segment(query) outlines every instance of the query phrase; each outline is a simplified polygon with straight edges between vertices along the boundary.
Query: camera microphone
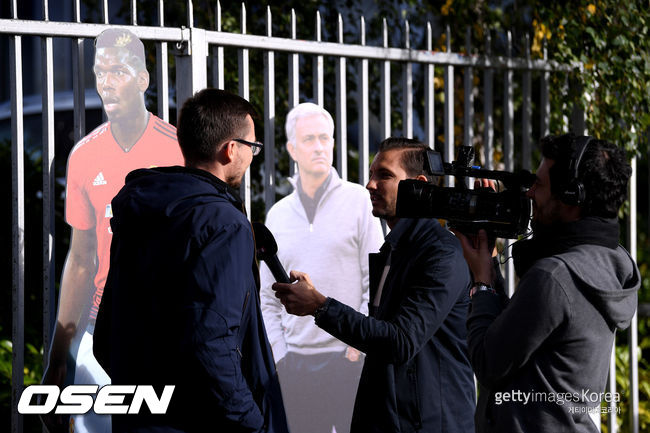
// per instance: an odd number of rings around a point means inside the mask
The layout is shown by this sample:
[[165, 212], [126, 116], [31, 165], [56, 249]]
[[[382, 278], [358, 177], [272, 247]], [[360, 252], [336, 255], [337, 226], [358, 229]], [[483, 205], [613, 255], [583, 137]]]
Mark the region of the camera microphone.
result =
[[284, 283], [290, 283], [290, 280], [286, 272], [280, 262], [277, 256], [277, 244], [273, 235], [269, 229], [262, 222], [253, 222], [252, 226], [255, 238], [256, 248], [256, 253], [258, 258], [266, 263], [277, 282]]

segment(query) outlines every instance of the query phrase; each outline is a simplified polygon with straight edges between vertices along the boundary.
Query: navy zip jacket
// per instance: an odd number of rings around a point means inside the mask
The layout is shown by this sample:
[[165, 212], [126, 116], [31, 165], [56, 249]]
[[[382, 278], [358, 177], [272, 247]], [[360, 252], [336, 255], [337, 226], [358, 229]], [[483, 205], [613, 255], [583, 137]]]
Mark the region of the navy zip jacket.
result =
[[115, 384], [152, 384], [158, 388], [158, 396], [164, 385], [176, 385], [166, 416], [145, 414], [145, 404], [140, 415], [113, 416], [113, 432], [288, 432], [272, 352], [265, 333], [258, 297], [259, 283], [252, 231], [237, 194], [222, 181], [205, 171], [180, 167], [135, 170], [128, 175], [124, 187], [113, 200], [111, 264], [94, 334], [94, 354]]
[[[468, 313], [470, 276], [459, 241], [435, 219], [401, 219], [388, 235], [380, 253], [370, 255], [370, 318], [333, 299], [329, 300], [327, 309], [318, 315], [317, 325], [346, 343], [366, 353], [366, 357], [356, 399], [351, 432], [394, 433], [474, 433], [475, 388], [467, 350], [465, 321]], [[383, 287], [378, 308], [373, 306], [389, 251], [390, 255], [390, 268]]]

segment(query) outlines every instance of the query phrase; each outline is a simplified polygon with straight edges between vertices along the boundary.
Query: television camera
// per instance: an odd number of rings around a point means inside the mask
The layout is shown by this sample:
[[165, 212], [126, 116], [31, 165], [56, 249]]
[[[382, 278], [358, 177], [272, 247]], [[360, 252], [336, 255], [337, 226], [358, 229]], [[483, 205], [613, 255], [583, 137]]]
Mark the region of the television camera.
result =
[[[533, 184], [536, 176], [525, 170], [514, 173], [504, 171], [488, 170], [472, 166], [475, 152], [472, 146], [461, 146], [457, 156], [457, 160], [451, 163], [444, 163], [439, 152], [431, 150], [427, 152], [428, 168], [431, 175], [451, 177], [455, 178], [454, 187], [445, 187], [414, 179], [403, 180], [399, 183], [396, 209], [397, 217], [419, 218], [423, 217], [444, 219], [449, 222], [449, 226], [467, 234], [475, 234], [480, 229], [485, 229], [491, 236], [514, 239], [527, 232], [531, 213], [531, 200], [526, 197], [526, 192]], [[503, 188], [499, 193], [490, 188], [482, 187], [470, 190], [466, 183], [467, 177], [491, 179], [501, 184]]]

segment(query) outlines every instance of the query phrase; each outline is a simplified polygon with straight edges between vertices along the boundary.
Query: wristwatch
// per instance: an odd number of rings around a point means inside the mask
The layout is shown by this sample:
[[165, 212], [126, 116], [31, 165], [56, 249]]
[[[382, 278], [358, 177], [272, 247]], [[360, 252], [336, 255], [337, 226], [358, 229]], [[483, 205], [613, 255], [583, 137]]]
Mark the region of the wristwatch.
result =
[[476, 293], [485, 291], [493, 294], [497, 294], [496, 290], [494, 289], [489, 285], [485, 283], [478, 281], [473, 284], [470, 290], [470, 291], [469, 295], [471, 299]]
[[325, 312], [326, 312], [329, 306], [331, 299], [332, 298], [328, 297], [327, 298], [323, 305], [317, 308], [312, 315], [314, 316], [315, 321], [318, 320], [319, 316]]

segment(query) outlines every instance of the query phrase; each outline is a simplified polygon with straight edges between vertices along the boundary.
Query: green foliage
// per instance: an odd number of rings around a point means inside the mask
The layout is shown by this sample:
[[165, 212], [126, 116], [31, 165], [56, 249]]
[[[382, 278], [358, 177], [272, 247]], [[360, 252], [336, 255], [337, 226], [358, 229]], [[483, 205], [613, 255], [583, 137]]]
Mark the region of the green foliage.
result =
[[4, 406], [9, 407], [9, 403], [11, 398], [11, 390], [12, 356], [11, 357], [12, 349], [11, 341], [7, 340], [0, 340], [0, 406]]
[[[650, 126], [650, 13], [647, 0], [632, 0], [624, 2], [613, 0], [594, 0], [562, 1], [528, 0], [509, 2], [494, 2], [463, 0], [445, 0], [435, 4], [418, 5], [416, 14], [427, 19], [432, 15], [440, 18], [440, 23], [450, 25], [453, 30], [453, 47], [457, 52], [465, 39], [458, 33], [468, 27], [472, 29], [473, 46], [483, 50], [487, 28], [492, 34], [493, 54], [504, 55], [505, 30], [512, 31], [513, 55], [524, 55], [523, 37], [527, 34], [531, 36], [531, 58], [543, 58], [545, 40], [549, 59], [564, 64], [573, 64], [578, 66], [568, 74], [551, 74], [551, 133], [560, 131], [565, 123], [563, 118], [575, 103], [580, 104], [585, 109], [587, 130], [592, 134], [624, 145], [631, 151], [637, 149], [642, 153], [647, 147], [647, 133]], [[381, 5], [394, 3], [376, 0]]]
[[584, 66], [571, 74], [570, 80], [582, 89], [582, 93], [569, 95], [572, 99], [577, 97], [585, 109], [587, 117], [587, 129], [593, 135], [609, 139], [626, 146], [630, 150], [637, 149], [641, 143], [644, 151], [648, 141], [642, 138], [650, 126], [650, 118], [648, 114], [650, 107], [650, 36], [649, 32], [650, 16], [647, 1], [635, 0], [623, 2], [611, 0], [573, 1], [570, 8], [561, 2], [542, 2], [534, 7], [540, 25], [544, 24], [548, 29], [552, 29], [548, 43], [551, 58], [564, 63], [580, 62]]
[[[11, 340], [0, 339], [0, 411], [7, 411], [11, 406], [12, 359], [13, 347]], [[40, 383], [43, 371], [42, 365], [43, 353], [42, 347], [39, 351], [32, 343], [25, 343], [24, 374], [24, 386]], [[9, 415], [3, 413], [3, 417]]]
[[[616, 392], [619, 393], [621, 400], [618, 404], [620, 411], [617, 415], [616, 413], [618, 430], [621, 433], [631, 432], [629, 423], [630, 415], [630, 374], [629, 363], [630, 357], [629, 346], [619, 344], [616, 348]], [[639, 390], [639, 431], [647, 431], [650, 427], [650, 366], [646, 360], [641, 357], [641, 350], [650, 348], [650, 337], [645, 336], [640, 341], [638, 354], [639, 360], [638, 382]], [[607, 425], [603, 421], [603, 432], [608, 433]]]

